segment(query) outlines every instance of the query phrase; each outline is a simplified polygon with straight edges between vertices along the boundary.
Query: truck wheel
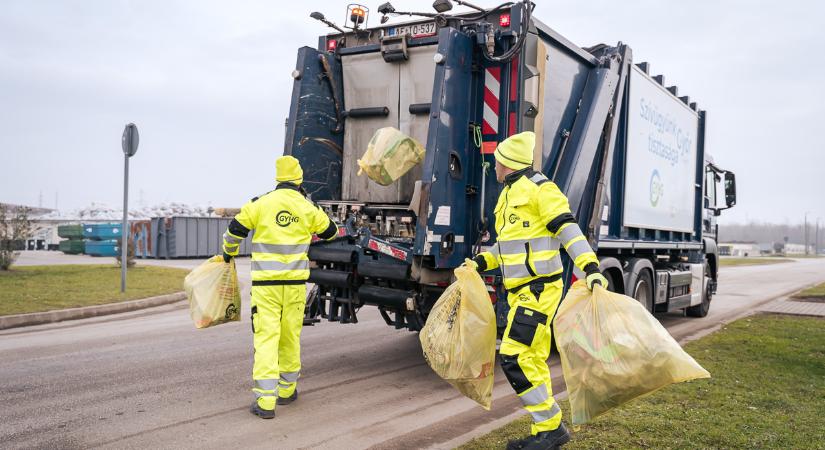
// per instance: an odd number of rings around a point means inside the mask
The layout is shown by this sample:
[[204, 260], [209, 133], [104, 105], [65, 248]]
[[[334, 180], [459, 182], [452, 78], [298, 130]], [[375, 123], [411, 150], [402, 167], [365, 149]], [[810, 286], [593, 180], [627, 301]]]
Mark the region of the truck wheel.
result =
[[686, 315], [692, 317], [704, 317], [708, 315], [712, 294], [711, 287], [709, 281], [708, 267], [706, 265], [705, 272], [705, 287], [701, 304], [686, 308]]
[[647, 311], [652, 313], [653, 309], [653, 290], [652, 279], [649, 270], [642, 270], [637, 279], [633, 288], [633, 292], [632, 297], [638, 301]]
[[616, 284], [610, 271], [606, 271], [601, 274], [607, 279], [608, 285], [606, 289], [611, 292], [617, 292], [616, 289]]

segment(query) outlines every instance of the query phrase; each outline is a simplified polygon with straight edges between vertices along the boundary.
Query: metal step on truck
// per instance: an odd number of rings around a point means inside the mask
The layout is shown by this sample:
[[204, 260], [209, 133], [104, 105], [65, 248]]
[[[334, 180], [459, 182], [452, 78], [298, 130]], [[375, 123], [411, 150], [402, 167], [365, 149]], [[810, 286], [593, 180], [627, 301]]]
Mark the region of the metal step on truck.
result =
[[[493, 210], [500, 188], [491, 169], [496, 144], [516, 132], [535, 131], [534, 169], [547, 175], [569, 198], [571, 209], [599, 257], [601, 270], [609, 281], [609, 289], [632, 296], [652, 312], [686, 310], [689, 316], [705, 317], [718, 281], [717, 215], [735, 204], [735, 176], [713, 164], [706, 147], [707, 113], [643, 62], [636, 64], [629, 45], [578, 47], [533, 16], [536, 4], [523, 0], [485, 9], [461, 1], [436, 0], [433, 11], [399, 12], [388, 2], [380, 6], [381, 26], [366, 28], [370, 11], [366, 6], [349, 4], [343, 29], [317, 12], [310, 15], [335, 30], [319, 38], [317, 46], [299, 48], [289, 115], [286, 125], [286, 152], [299, 159], [304, 169], [304, 186], [313, 200], [340, 225], [340, 238], [312, 244], [309, 253], [312, 264], [306, 321], [357, 322], [360, 307], [376, 307], [389, 326], [420, 331], [434, 302], [450, 282], [454, 268], [496, 241]], [[425, 160], [390, 186], [382, 186], [357, 173], [358, 163], [376, 129], [393, 126], [426, 146]], [[484, 274], [502, 328], [508, 307], [499, 274]], [[566, 285], [580, 275], [564, 255]], [[405, 14], [416, 18], [409, 23], [387, 24], [386, 18]], [[471, 7], [470, 12], [450, 14], [454, 2]]]

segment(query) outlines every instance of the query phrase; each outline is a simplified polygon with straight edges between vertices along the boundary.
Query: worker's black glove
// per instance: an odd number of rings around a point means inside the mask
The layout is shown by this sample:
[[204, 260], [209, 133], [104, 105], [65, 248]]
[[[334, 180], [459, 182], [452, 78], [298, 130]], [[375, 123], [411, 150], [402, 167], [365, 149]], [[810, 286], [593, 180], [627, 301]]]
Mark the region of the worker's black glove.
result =
[[223, 254], [223, 259], [225, 263], [229, 263], [232, 260], [233, 256], [228, 254], [225, 251]]
[[477, 255], [471, 259], [469, 258], [465, 258], [465, 262], [461, 266], [466, 266], [471, 268], [475, 270], [480, 273], [486, 271], [487, 267], [486, 260], [481, 255]]

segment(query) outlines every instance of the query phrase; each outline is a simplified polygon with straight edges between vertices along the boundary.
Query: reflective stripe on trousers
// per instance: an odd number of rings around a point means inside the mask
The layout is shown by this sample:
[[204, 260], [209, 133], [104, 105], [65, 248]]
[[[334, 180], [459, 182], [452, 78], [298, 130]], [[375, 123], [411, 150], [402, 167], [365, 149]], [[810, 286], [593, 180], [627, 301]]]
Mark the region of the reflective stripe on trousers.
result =
[[554, 402], [550, 409], [546, 409], [534, 411], [530, 411], [533, 420], [536, 424], [553, 419], [557, 415], [561, 413], [561, 411], [557, 403]]
[[531, 406], [540, 404], [548, 399], [549, 395], [545, 384], [542, 384], [522, 394], [520, 398], [522, 402], [525, 406]]
[[257, 398], [266, 397], [274, 397], [278, 395], [278, 380], [274, 379], [265, 379], [261, 380], [254, 380], [254, 386], [253, 391]]
[[292, 383], [297, 382], [300, 374], [300, 372], [295, 371], [297, 372], [282, 372], [280, 375], [280, 381], [287, 383]]
[[288, 398], [294, 394], [297, 386], [297, 383], [300, 373], [296, 371], [297, 372], [281, 372], [280, 376], [279, 385], [279, 396], [283, 398]]

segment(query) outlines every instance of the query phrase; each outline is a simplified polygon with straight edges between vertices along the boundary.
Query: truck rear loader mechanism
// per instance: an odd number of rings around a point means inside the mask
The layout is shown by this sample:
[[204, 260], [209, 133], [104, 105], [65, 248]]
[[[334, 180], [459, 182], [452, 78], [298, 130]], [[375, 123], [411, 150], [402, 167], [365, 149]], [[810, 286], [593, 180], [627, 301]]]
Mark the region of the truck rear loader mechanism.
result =
[[[405, 13], [385, 4], [378, 9], [385, 16], [404, 14], [425, 17], [413, 22], [366, 28], [368, 8], [350, 4], [347, 16], [352, 25], [345, 31], [314, 12], [312, 17], [334, 26], [337, 32], [320, 37], [317, 47], [299, 48], [286, 135], [286, 152], [299, 159], [304, 169], [304, 186], [313, 200], [341, 225], [339, 239], [313, 243], [310, 249], [312, 291], [308, 300], [307, 319], [355, 323], [361, 306], [376, 306], [386, 323], [400, 329], [420, 330], [434, 301], [451, 281], [453, 268], [496, 241], [493, 210], [500, 188], [492, 171], [496, 143], [517, 132], [534, 131], [537, 136], [533, 168], [546, 174], [569, 198], [570, 206], [600, 260], [600, 266], [612, 290], [635, 297], [653, 313], [685, 309], [690, 316], [706, 316], [718, 279], [715, 216], [735, 204], [735, 175], [714, 165], [705, 148], [707, 113], [658, 75], [652, 77], [648, 63], [634, 64], [631, 48], [623, 43], [579, 48], [533, 16], [534, 3], [523, 1], [447, 16], [452, 2], [441, 0], [434, 3], [435, 13]], [[388, 187], [357, 175], [357, 164], [375, 130], [391, 125], [426, 145], [425, 161]], [[506, 322], [507, 302], [499, 273], [487, 272], [484, 276], [501, 325]], [[565, 256], [565, 283], [580, 275]]]

